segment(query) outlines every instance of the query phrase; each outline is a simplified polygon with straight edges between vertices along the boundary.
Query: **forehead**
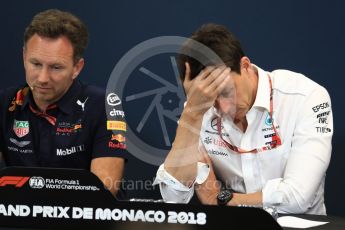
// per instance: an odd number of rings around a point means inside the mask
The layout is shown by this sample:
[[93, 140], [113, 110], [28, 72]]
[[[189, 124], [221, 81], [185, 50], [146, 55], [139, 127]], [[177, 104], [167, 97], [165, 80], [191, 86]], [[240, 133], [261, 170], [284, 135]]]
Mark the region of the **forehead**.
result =
[[42, 37], [36, 34], [27, 41], [25, 49], [25, 53], [31, 58], [35, 58], [44, 61], [68, 61], [73, 60], [73, 47], [71, 43], [65, 36], [61, 36], [57, 38], [52, 38]]

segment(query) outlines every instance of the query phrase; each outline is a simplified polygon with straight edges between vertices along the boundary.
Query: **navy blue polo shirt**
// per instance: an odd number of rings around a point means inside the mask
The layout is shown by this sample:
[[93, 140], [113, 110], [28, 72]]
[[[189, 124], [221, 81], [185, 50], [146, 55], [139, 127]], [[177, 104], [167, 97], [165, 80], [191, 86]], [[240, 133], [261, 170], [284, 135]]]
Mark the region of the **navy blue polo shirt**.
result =
[[46, 113], [41, 113], [37, 108], [33, 100], [31, 92], [27, 86], [19, 89], [7, 89], [0, 92], [0, 148], [7, 166], [55, 167], [62, 168], [71, 168], [90, 169], [90, 164], [92, 159], [100, 157], [117, 157], [126, 158], [128, 153], [126, 150], [125, 137], [126, 125], [124, 120], [124, 116], [116, 116], [114, 122], [107, 119], [105, 107], [105, 91], [96, 87], [85, 85], [78, 81], [75, 81], [63, 97], [53, 105], [49, 106]]

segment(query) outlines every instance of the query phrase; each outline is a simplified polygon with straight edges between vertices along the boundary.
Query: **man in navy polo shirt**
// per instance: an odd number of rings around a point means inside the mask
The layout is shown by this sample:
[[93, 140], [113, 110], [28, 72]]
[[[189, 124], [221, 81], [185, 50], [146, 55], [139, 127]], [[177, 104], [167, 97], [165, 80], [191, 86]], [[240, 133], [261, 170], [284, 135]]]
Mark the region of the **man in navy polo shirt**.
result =
[[[119, 183], [122, 178], [126, 155], [125, 135], [126, 127], [122, 114], [108, 121], [105, 110], [105, 95], [104, 91], [95, 87], [85, 85], [76, 80], [84, 65], [83, 52], [87, 45], [88, 39], [88, 33], [84, 24], [75, 15], [57, 10], [47, 10], [36, 15], [25, 31], [24, 40], [23, 57], [27, 84], [18, 88], [12, 88], [0, 91], [0, 151], [7, 166], [26, 166], [88, 169], [100, 178], [108, 189], [115, 195], [118, 191]], [[118, 107], [121, 102], [114, 92], [108, 97], [108, 106]]]

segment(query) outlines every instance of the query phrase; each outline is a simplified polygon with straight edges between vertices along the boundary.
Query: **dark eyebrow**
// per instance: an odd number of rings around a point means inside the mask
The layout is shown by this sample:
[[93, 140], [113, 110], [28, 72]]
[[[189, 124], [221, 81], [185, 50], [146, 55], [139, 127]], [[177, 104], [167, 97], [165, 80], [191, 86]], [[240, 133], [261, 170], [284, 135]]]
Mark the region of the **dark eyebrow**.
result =
[[[64, 67], [65, 65], [65, 63], [61, 62], [56, 62], [52, 63], [48, 63], [48, 66], [59, 66]], [[32, 62], [36, 62], [41, 63], [41, 61], [34, 57], [28, 59], [30, 60], [28, 61]]]

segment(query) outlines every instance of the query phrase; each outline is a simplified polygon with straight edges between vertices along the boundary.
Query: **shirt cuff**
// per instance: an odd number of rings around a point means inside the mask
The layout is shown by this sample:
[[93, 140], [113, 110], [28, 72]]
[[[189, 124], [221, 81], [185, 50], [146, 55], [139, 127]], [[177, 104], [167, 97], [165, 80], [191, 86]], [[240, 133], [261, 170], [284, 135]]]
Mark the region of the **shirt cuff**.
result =
[[210, 171], [209, 165], [198, 161], [197, 168], [197, 176], [194, 182], [191, 187], [186, 186], [184, 185], [166, 171], [163, 164], [160, 166], [157, 172], [157, 175], [153, 184], [154, 185], [159, 184], [161, 194], [165, 202], [169, 202], [184, 203], [188, 203], [194, 194], [194, 189], [195, 183], [200, 184], [204, 183], [208, 176]]
[[262, 191], [263, 195], [263, 205], [266, 206], [276, 206], [281, 205], [286, 203], [285, 195], [284, 192], [280, 191], [279, 188], [283, 179], [284, 178], [277, 178], [267, 181], [267, 182]]

